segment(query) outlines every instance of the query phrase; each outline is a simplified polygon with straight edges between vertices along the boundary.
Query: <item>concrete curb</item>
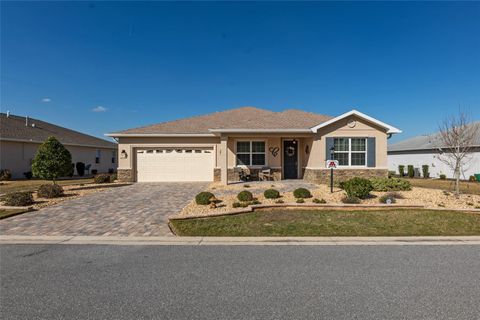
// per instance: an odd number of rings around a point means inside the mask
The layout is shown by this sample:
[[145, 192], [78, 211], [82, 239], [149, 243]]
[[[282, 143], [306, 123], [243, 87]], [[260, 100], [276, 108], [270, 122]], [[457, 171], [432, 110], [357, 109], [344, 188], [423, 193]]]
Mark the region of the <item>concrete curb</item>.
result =
[[[426, 209], [425, 206], [421, 205], [379, 204], [370, 205], [366, 204], [328, 204], [298, 203], [283, 203], [281, 204], [266, 204], [250, 205], [245, 208], [221, 212], [213, 212], [207, 215], [195, 214], [187, 216], [174, 215], [167, 218], [170, 220], [183, 220], [199, 218], [203, 218], [225, 216], [252, 212], [257, 209], [280, 208], [296, 208], [319, 209], [327, 209], [336, 210], [349, 209], [378, 210], [386, 208], [395, 209]], [[479, 209], [471, 209], [476, 210], [480, 211]]]
[[132, 237], [110, 236], [4, 236], [0, 236], [0, 244], [52, 244], [115, 245], [221, 245], [318, 245], [322, 246], [339, 245], [480, 245], [480, 236], [451, 236], [399, 237]]

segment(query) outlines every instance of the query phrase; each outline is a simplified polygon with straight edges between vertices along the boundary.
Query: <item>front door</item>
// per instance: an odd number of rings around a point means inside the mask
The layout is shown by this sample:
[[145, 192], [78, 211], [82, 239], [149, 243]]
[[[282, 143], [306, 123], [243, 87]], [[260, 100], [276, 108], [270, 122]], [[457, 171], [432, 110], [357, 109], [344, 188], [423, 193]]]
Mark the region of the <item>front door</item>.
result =
[[298, 179], [298, 141], [292, 140], [285, 140], [283, 143], [283, 169], [284, 179]]

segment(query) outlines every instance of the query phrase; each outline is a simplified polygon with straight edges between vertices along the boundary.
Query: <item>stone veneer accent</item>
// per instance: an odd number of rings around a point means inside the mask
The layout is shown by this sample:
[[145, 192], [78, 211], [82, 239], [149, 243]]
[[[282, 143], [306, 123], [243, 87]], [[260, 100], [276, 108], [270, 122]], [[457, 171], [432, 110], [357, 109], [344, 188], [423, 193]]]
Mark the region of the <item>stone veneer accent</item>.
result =
[[[229, 168], [227, 171], [228, 181], [239, 181], [239, 169]], [[214, 171], [214, 181], [217, 182], [221, 181], [221, 169], [219, 168], [215, 168]], [[281, 169], [271, 169], [275, 176], [276, 176], [277, 180], [281, 180]], [[260, 169], [249, 169], [250, 173], [258, 176], [258, 172], [262, 170]]]
[[117, 180], [120, 182], [134, 182], [134, 178], [133, 169], [118, 169], [117, 172]]
[[[334, 169], [334, 183], [336, 184], [354, 177], [370, 178], [375, 177], [388, 177], [388, 169]], [[326, 184], [330, 183], [330, 169], [310, 169], [306, 168], [305, 170], [303, 179], [310, 182]]]

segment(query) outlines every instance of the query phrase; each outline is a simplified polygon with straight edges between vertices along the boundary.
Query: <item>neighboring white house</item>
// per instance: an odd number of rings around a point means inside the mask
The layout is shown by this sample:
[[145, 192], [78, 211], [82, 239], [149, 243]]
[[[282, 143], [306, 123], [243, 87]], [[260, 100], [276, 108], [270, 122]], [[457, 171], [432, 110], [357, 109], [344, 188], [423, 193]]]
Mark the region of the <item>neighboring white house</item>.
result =
[[[436, 134], [419, 136], [395, 143], [388, 146], [388, 164], [389, 170], [398, 172], [398, 165], [405, 165], [405, 173], [407, 170], [407, 165], [413, 165], [421, 174], [422, 170], [422, 165], [429, 165], [430, 177], [439, 177], [440, 174], [444, 174], [449, 178], [454, 178], [453, 170], [447, 165], [439, 160], [439, 157], [443, 152], [442, 148], [438, 146], [438, 133], [434, 133]], [[467, 179], [472, 175], [480, 173], [480, 133], [472, 146], [473, 153], [468, 157], [471, 159], [463, 169], [461, 175], [461, 179]], [[474, 125], [480, 125], [479, 121]]]

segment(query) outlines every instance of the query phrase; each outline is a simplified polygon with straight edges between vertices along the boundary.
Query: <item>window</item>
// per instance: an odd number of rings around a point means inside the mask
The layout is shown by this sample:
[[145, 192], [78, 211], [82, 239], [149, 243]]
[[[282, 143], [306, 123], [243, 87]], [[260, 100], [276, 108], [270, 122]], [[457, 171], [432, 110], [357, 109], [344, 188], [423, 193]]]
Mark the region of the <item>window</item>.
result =
[[96, 152], [95, 163], [98, 164], [100, 163], [101, 151], [102, 150], [97, 150]]
[[237, 158], [236, 163], [237, 165], [256, 166], [263, 166], [266, 164], [265, 141], [237, 141], [236, 156]]
[[366, 138], [334, 138], [334, 159], [339, 161], [339, 166], [366, 166]]
[[116, 151], [112, 151], [112, 155], [111, 162], [113, 165], [115, 162]]

